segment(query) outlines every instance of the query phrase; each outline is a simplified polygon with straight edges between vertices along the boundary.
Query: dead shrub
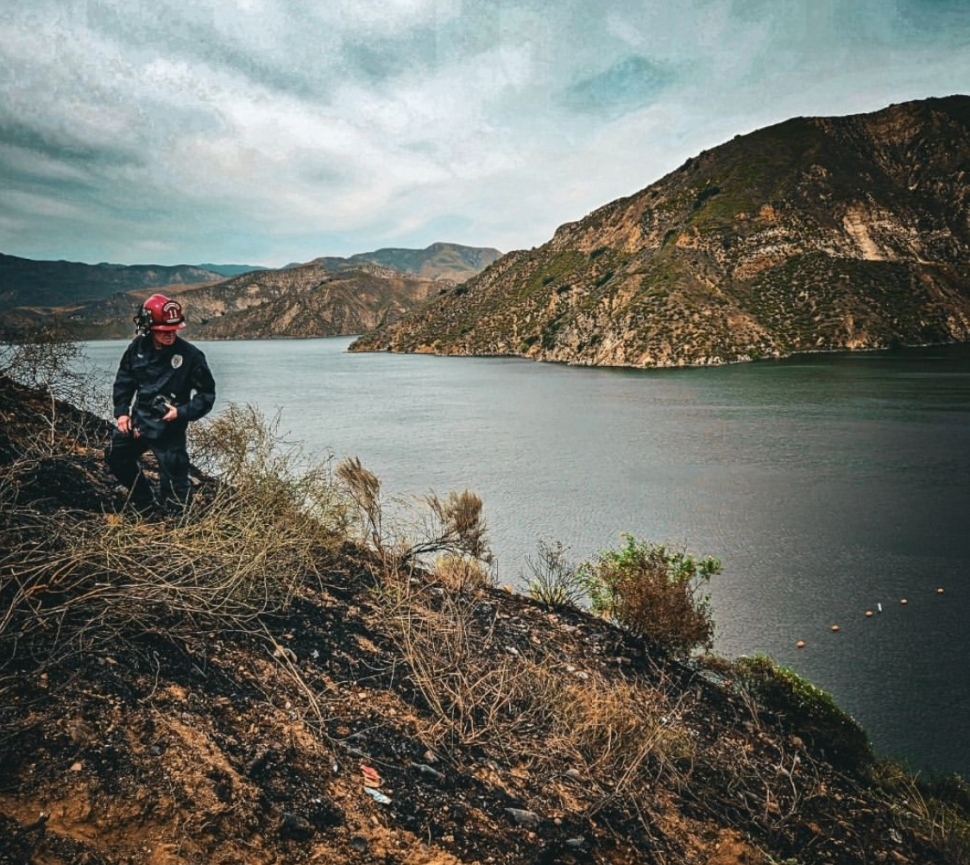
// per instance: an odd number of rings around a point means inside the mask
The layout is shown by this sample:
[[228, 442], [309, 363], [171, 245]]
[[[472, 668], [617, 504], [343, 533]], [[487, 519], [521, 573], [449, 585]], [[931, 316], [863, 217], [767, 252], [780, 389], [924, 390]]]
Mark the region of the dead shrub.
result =
[[676, 783], [682, 780], [696, 756], [697, 746], [685, 728], [677, 710], [662, 691], [596, 676], [579, 683], [570, 682], [561, 691], [550, 708], [551, 728], [547, 743], [549, 750], [574, 765], [581, 765], [590, 777], [609, 782], [613, 796], [636, 800], [648, 782], [661, 779]]
[[478, 496], [467, 490], [460, 493], [452, 491], [443, 499], [433, 492], [422, 499], [426, 509], [418, 518], [417, 529], [407, 530], [407, 519], [403, 516], [391, 525], [384, 517], [385, 503], [382, 497], [380, 480], [355, 457], [343, 460], [337, 467], [336, 473], [357, 510], [361, 539], [370, 544], [382, 559], [386, 577], [428, 564], [431, 556], [441, 553], [472, 559], [484, 564], [492, 562], [487, 540], [487, 525], [483, 515], [483, 502]]
[[474, 596], [413, 580], [386, 581], [377, 591], [378, 611], [410, 674], [413, 687], [421, 695], [434, 719], [427, 733], [431, 745], [503, 742], [520, 732], [535, 727], [545, 710], [547, 690], [554, 687], [554, 681], [539, 664], [519, 655], [492, 652], [494, 621]]
[[528, 586], [530, 596], [539, 602], [555, 608], [578, 608], [587, 595], [579, 567], [567, 559], [565, 546], [559, 541], [551, 542], [540, 539], [537, 543], [537, 557], [527, 557], [526, 564], [531, 577], [522, 576]]

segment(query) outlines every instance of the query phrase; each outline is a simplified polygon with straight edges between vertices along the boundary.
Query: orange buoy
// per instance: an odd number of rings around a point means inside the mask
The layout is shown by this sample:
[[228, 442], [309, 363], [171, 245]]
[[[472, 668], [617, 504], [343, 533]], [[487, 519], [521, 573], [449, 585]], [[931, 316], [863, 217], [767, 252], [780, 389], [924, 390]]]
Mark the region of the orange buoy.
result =
[[908, 604], [908, 600], [904, 598], [900, 600], [901, 605], [906, 605]]
[[868, 610], [864, 613], [866, 617], [873, 617], [874, 614], [872, 610]]
[[800, 649], [804, 648], [806, 644], [805, 643], [804, 641], [800, 640], [796, 643], [796, 647]]
[[830, 627], [833, 632], [837, 632], [841, 630], [839, 625], [838, 624], [834, 624]]
[[937, 594], [941, 594], [940, 595], [944, 593], [944, 589], [942, 587], [937, 589]]

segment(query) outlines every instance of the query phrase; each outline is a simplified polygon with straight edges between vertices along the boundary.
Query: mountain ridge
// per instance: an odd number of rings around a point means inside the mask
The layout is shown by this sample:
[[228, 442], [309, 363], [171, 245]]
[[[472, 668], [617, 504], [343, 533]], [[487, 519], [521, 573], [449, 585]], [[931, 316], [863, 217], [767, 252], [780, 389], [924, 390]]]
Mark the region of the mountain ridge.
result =
[[162, 288], [174, 285], [202, 284], [223, 278], [220, 274], [194, 265], [121, 265], [108, 263], [90, 264], [66, 261], [38, 261], [0, 253], [0, 311], [21, 306], [42, 307], [53, 307], [89, 299], [100, 299], [115, 293], [149, 288]]
[[162, 290], [179, 298], [196, 337], [212, 339], [275, 338], [287, 337], [300, 338], [359, 334], [395, 320], [421, 301], [459, 283], [445, 274], [465, 279], [501, 254], [496, 250], [436, 242], [423, 250], [391, 249], [359, 254], [350, 258], [322, 257], [308, 263], [276, 269], [257, 268], [226, 278], [212, 272], [201, 272], [198, 284], [151, 285], [124, 292], [113, 292], [106, 297], [49, 307], [23, 306], [7, 311], [6, 327], [32, 330], [55, 321], [65, 326], [78, 339], [119, 338], [132, 334], [131, 311], [153, 291]]
[[459, 283], [470, 278], [502, 256], [502, 252], [493, 248], [472, 247], [452, 243], [436, 242], [423, 249], [416, 249], [389, 247], [378, 249], [372, 252], [355, 254], [346, 258], [331, 256], [320, 257], [307, 263], [333, 268], [356, 267], [367, 264], [390, 267], [430, 279], [444, 279]]
[[795, 118], [746, 134], [697, 155], [650, 186], [597, 208], [583, 219], [561, 225], [547, 243], [536, 249], [511, 252], [480, 274], [391, 325], [359, 339], [351, 349], [474, 355], [510, 355], [582, 365], [653, 367], [720, 364], [820, 350], [852, 350], [970, 340], [970, 285], [965, 267], [970, 260], [970, 97], [960, 95], [893, 105], [878, 112], [837, 118]]

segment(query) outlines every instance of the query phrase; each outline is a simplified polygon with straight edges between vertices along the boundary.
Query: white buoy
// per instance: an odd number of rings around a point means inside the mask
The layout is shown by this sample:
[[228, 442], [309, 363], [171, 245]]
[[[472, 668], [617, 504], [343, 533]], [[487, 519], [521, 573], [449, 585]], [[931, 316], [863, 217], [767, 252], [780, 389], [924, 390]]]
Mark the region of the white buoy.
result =
[[882, 613], [882, 606], [881, 602], [878, 602], [877, 605], [877, 609], [879, 613]]

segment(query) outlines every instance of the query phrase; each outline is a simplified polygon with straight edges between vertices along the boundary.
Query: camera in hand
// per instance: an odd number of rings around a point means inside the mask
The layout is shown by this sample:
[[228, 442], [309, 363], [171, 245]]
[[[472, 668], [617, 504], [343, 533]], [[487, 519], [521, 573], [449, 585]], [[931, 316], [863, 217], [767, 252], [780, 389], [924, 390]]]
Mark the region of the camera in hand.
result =
[[163, 394], [157, 394], [151, 401], [148, 414], [154, 419], [161, 421], [171, 408], [171, 398]]

